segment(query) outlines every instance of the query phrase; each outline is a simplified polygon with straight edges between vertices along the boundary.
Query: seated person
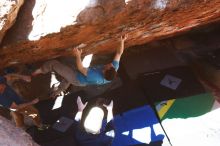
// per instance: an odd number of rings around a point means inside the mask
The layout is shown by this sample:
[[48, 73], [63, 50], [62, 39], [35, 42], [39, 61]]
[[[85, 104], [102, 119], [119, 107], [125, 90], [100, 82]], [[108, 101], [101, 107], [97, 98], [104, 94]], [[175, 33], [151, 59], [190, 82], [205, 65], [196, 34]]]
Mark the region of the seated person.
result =
[[16, 79], [21, 79], [27, 82], [30, 82], [32, 77], [23, 75], [15, 74], [8, 74], [4, 76], [0, 76], [0, 105], [6, 108], [7, 108], [11, 111], [11, 115], [15, 121], [17, 127], [25, 128], [24, 121], [24, 116], [28, 116], [32, 118], [35, 125], [40, 129], [44, 128], [43, 127], [38, 111], [33, 105], [37, 103], [40, 100], [37, 98], [35, 99], [30, 102], [24, 102], [20, 96], [7, 84], [7, 81], [18, 80]]
[[[88, 103], [83, 104], [80, 97], [78, 97], [77, 102], [78, 107], [78, 111], [75, 117], [76, 125], [76, 129], [74, 133], [75, 138], [77, 142], [80, 146], [111, 146], [113, 139], [115, 135], [115, 132], [113, 124], [113, 115], [112, 111], [113, 107], [113, 101], [108, 105], [103, 104], [101, 105], [96, 105], [89, 109], [88, 113], [85, 112], [85, 108], [87, 104]], [[107, 108], [107, 120], [104, 118], [105, 116], [103, 108]]]

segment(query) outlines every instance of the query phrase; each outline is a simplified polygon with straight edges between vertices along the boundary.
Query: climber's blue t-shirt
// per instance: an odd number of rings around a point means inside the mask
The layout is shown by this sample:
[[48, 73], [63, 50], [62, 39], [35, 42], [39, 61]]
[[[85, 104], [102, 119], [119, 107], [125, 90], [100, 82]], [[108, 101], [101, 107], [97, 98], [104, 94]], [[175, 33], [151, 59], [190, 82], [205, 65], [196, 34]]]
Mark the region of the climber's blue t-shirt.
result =
[[1, 94], [0, 92], [0, 105], [1, 105], [6, 108], [10, 108], [13, 102], [14, 102], [19, 105], [20, 104], [24, 103], [23, 102], [19, 96], [17, 94], [11, 87], [7, 85], [6, 78], [1, 76], [0, 77], [0, 82], [1, 86], [5, 86], [4, 90]]
[[[98, 65], [100, 66], [89, 67], [87, 72], [87, 76], [83, 75], [82, 73], [78, 72], [76, 76], [77, 80], [81, 83], [79, 84], [86, 85], [100, 85], [105, 84], [111, 82], [105, 79], [102, 71], [104, 66], [105, 65]], [[116, 72], [118, 70], [119, 66], [119, 62], [114, 60], [112, 63], [114, 68], [115, 68]]]

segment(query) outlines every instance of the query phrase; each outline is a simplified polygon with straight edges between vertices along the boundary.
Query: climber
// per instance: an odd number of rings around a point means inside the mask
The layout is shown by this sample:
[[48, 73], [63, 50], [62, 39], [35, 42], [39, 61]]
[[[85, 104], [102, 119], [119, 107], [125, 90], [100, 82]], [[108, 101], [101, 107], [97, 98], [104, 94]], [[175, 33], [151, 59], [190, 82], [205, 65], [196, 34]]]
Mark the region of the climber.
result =
[[15, 74], [6, 74], [8, 75], [0, 76], [0, 105], [4, 107], [9, 109], [11, 115], [15, 121], [16, 126], [21, 128], [25, 128], [24, 121], [24, 116], [28, 116], [32, 118], [34, 123], [40, 130], [44, 128], [44, 126], [41, 122], [41, 120], [38, 111], [33, 105], [39, 102], [39, 100], [40, 99], [36, 98], [30, 102], [24, 102], [20, 96], [8, 85], [9, 80], [10, 81], [17, 80], [21, 79], [27, 82], [29, 82], [31, 81], [31, 77], [30, 76]]
[[45, 63], [39, 68], [32, 73], [32, 76], [35, 76], [39, 74], [45, 74], [53, 71], [63, 77], [63, 78], [58, 88], [53, 91], [52, 92], [51, 97], [55, 97], [68, 88], [70, 84], [72, 84], [76, 86], [97, 85], [102, 85], [110, 82], [116, 77], [117, 71], [119, 67], [119, 62], [124, 50], [124, 43], [128, 36], [127, 34], [122, 36], [121, 37], [121, 45], [116, 51], [116, 53], [112, 62], [108, 64], [85, 68], [82, 64], [81, 58], [82, 50], [75, 48], [72, 50], [72, 54], [76, 57], [76, 67], [77, 69], [70, 68], [69, 66], [63, 64], [56, 60], [52, 60]]

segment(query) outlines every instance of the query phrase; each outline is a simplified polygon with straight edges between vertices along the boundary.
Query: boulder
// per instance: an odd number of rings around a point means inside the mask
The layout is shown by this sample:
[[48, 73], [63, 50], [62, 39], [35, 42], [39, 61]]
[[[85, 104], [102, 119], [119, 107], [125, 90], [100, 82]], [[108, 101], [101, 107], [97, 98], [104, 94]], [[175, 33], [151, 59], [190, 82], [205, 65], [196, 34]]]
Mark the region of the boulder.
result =
[[71, 47], [80, 47], [83, 51], [83, 55], [94, 54], [113, 53], [119, 45], [120, 37], [122, 33], [127, 33], [129, 37], [125, 44], [126, 48], [147, 43], [156, 40], [172, 37], [189, 31], [194, 28], [202, 26], [216, 22], [220, 20], [220, 0], [110, 0], [85, 0], [81, 2], [71, 0], [67, 0], [64, 2], [60, 0], [55, 1], [51, 0], [43, 0], [39, 1], [35, 0], [30, 1], [26, 1], [20, 12], [16, 23], [10, 30], [5, 37], [0, 47], [0, 55], [1, 59], [0, 66], [1, 68], [15, 64], [24, 63], [31, 63], [39, 61], [43, 61], [54, 58], [71, 55]]
[[3, 146], [39, 146], [38, 144], [33, 141], [30, 135], [29, 135], [22, 129], [15, 127], [15, 125], [10, 121], [1, 116], [0, 117], [0, 145]]
[[15, 21], [20, 8], [23, 5], [24, 1], [25, 0], [1, 0], [0, 5], [0, 44], [2, 40], [2, 39], [9, 28], [13, 25]]

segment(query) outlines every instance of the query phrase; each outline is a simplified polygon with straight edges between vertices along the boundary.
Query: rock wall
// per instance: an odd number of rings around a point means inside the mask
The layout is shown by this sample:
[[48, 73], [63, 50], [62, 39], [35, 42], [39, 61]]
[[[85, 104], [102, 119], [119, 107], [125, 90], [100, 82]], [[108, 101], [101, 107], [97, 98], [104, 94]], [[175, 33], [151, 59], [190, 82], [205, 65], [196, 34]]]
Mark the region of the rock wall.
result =
[[30, 136], [24, 130], [17, 128], [8, 120], [1, 116], [0, 117], [0, 145], [3, 146], [40, 146], [34, 142]]
[[65, 3], [61, 0], [54, 1], [52, 0], [32, 0], [30, 1], [26, 1], [19, 14], [16, 24], [10, 30], [5, 37], [0, 47], [1, 52], [0, 53], [1, 60], [0, 65], [1, 68], [14, 64], [21, 63], [30, 63], [45, 60], [62, 56], [71, 55], [71, 51], [70, 47], [77, 46], [83, 49], [83, 55], [94, 53], [92, 54], [111, 53], [119, 46], [119, 38], [122, 33], [128, 33], [129, 37], [126, 43], [126, 48], [133, 46], [147, 43], [156, 40], [174, 36], [188, 31], [196, 27], [212, 23], [220, 20], [220, 0], [124, 0], [85, 0], [81, 2], [66, 0]]
[[24, 1], [25, 0], [1, 0], [0, 5], [0, 44], [2, 40], [2, 39], [7, 31], [14, 23], [17, 16], [19, 10], [22, 5], [23, 5]]

